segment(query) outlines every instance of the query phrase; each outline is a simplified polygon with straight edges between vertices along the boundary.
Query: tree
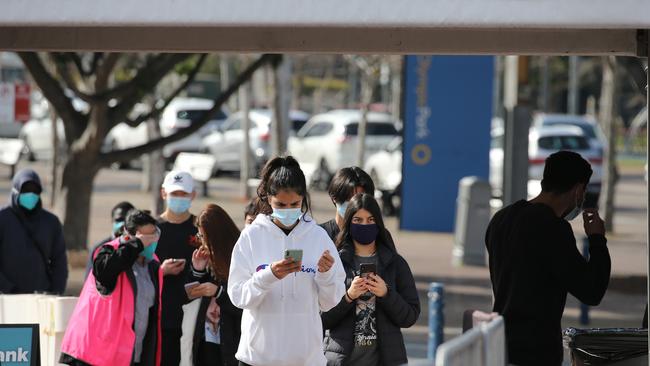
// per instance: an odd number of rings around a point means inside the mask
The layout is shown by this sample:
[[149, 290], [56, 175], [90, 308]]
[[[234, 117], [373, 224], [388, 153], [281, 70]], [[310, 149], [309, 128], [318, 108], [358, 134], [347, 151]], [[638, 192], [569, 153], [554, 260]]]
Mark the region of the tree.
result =
[[[197, 131], [218, 113], [222, 106], [239, 87], [250, 78], [254, 71], [278, 56], [272, 55], [263, 55], [241, 72], [225, 91], [215, 99], [215, 106], [189, 127], [169, 136], [158, 138], [139, 146], [117, 151], [105, 151], [103, 147], [106, 136], [113, 127], [123, 122], [133, 127], [159, 117], [166, 106], [190, 84], [202, 66], [207, 55], [179, 54], [60, 53], [39, 54], [31, 52], [24, 52], [19, 55], [34, 80], [63, 122], [65, 136], [66, 150], [60, 182], [57, 191], [56, 209], [63, 217], [64, 233], [68, 249], [85, 250], [87, 237], [93, 181], [99, 170], [117, 162], [128, 161], [161, 148], [167, 144], [180, 140]], [[163, 79], [175, 71], [186, 75], [185, 81], [152, 107], [149, 112], [134, 116], [132, 109], [147, 96], [152, 94]], [[78, 110], [72, 103], [77, 97], [89, 105], [86, 110]], [[45, 68], [45, 59], [56, 64], [56, 75]]]
[[617, 98], [620, 92], [620, 83], [618, 80], [618, 65], [614, 56], [603, 57], [603, 68], [602, 87], [600, 101], [599, 121], [603, 127], [608, 143], [605, 152], [602, 186], [600, 201], [600, 206], [603, 212], [603, 217], [607, 231], [613, 231], [614, 202], [615, 186], [617, 181], [616, 156], [616, 127], [615, 122], [618, 117], [618, 109], [616, 104]]
[[357, 141], [357, 156], [356, 161], [357, 166], [363, 168], [365, 160], [366, 141], [367, 115], [369, 111], [370, 105], [373, 99], [373, 93], [378, 84], [379, 80], [381, 67], [383, 60], [382, 56], [346, 56], [347, 61], [358, 68], [361, 72], [361, 119], [358, 124]]

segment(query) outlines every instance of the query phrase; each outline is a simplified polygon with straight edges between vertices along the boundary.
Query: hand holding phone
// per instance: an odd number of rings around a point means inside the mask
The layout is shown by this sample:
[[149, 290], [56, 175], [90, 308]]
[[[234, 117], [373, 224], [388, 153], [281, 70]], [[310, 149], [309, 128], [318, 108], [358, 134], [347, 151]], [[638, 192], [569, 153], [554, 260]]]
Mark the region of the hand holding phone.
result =
[[375, 274], [377, 273], [376, 264], [374, 263], [362, 263], [359, 268], [360, 277], [367, 279], [368, 278], [370, 274]]
[[294, 263], [295, 262], [301, 262], [303, 257], [303, 250], [301, 249], [289, 249], [285, 251], [284, 259], [292, 259]]

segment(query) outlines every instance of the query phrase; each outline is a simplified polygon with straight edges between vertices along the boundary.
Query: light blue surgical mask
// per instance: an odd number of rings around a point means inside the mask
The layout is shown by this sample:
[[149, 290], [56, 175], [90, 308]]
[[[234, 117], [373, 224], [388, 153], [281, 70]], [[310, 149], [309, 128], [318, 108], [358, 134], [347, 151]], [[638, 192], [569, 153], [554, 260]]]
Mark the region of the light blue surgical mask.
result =
[[340, 204], [337, 203], [336, 206], [337, 211], [338, 215], [342, 218], [344, 218], [346, 212], [349, 205], [349, 201], [347, 201]]
[[140, 255], [146, 258], [146, 260], [150, 261], [152, 260], [157, 248], [158, 242], [153, 242], [140, 253]]
[[18, 202], [21, 206], [30, 211], [34, 209], [37, 205], [40, 199], [40, 196], [35, 193], [29, 192], [27, 193], [21, 193], [18, 198]]
[[190, 208], [192, 203], [191, 198], [181, 197], [177, 197], [169, 196], [167, 199], [167, 206], [170, 210], [176, 214], [181, 214], [187, 212]]
[[113, 223], [113, 233], [119, 234], [124, 226], [124, 221], [118, 221]]
[[299, 208], [279, 209], [273, 208], [273, 212], [271, 216], [279, 221], [286, 227], [289, 227], [295, 224], [300, 218], [302, 214], [302, 210], [303, 209]]

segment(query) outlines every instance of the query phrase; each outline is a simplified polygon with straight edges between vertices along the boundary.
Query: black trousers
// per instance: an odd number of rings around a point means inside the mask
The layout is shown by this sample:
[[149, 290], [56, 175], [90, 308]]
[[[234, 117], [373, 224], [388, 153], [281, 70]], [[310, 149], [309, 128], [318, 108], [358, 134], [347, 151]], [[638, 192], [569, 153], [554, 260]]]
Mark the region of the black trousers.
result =
[[182, 335], [182, 329], [168, 329], [162, 328], [162, 359], [161, 366], [178, 366], [180, 362], [180, 339]]

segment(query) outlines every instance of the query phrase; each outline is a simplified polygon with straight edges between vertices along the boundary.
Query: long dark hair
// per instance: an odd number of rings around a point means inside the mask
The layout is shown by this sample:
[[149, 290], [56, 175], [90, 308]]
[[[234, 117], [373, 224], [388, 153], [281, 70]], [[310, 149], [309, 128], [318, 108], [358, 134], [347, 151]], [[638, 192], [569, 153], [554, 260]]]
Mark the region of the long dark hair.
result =
[[303, 197], [302, 206], [302, 212], [311, 212], [309, 194], [307, 190], [306, 179], [297, 161], [291, 156], [277, 157], [267, 162], [261, 173], [261, 181], [257, 189], [257, 193], [259, 198], [259, 212], [267, 215], [272, 213], [272, 208], [268, 201], [269, 197], [277, 195], [280, 191], [285, 190], [292, 191]]
[[240, 231], [229, 215], [219, 206], [215, 204], [208, 204], [196, 219], [196, 227], [202, 229], [205, 235], [203, 245], [206, 245], [210, 255], [210, 267], [213, 274], [217, 280], [223, 281], [227, 281], [228, 277], [232, 251], [240, 235]]
[[343, 219], [344, 224], [336, 242], [337, 248], [340, 249], [346, 245], [350, 245], [354, 246], [350, 231], [352, 220], [354, 216], [359, 210], [364, 209], [370, 213], [374, 218], [375, 222], [379, 229], [377, 237], [375, 242], [377, 246], [382, 245], [391, 248], [388, 242], [387, 232], [385, 226], [379, 205], [372, 195], [364, 193], [357, 194], [351, 199]]

